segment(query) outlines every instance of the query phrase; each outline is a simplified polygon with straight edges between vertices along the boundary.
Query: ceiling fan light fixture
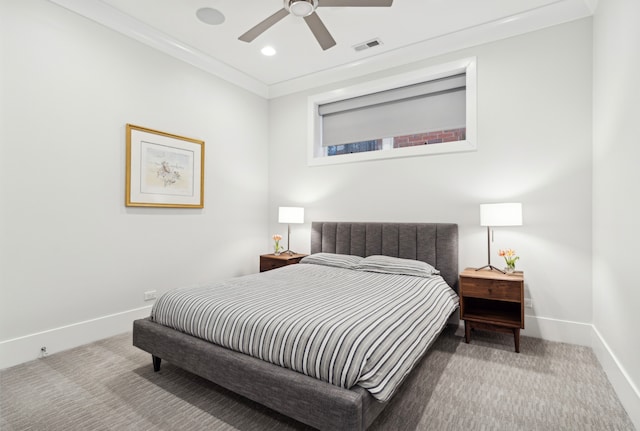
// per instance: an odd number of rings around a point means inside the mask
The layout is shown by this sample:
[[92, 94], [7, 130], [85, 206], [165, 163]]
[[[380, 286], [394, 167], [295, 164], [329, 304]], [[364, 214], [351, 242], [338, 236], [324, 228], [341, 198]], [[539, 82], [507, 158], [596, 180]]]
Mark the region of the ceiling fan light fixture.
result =
[[290, 14], [302, 18], [323, 50], [326, 50], [336, 45], [335, 40], [319, 16], [315, 11], [318, 6], [327, 7], [391, 7], [394, 0], [283, 0], [283, 7], [238, 37], [240, 41], [250, 43], [263, 33]]
[[300, 17], [305, 17], [310, 15], [314, 12], [317, 7], [317, 0], [285, 0], [285, 7], [292, 15]]

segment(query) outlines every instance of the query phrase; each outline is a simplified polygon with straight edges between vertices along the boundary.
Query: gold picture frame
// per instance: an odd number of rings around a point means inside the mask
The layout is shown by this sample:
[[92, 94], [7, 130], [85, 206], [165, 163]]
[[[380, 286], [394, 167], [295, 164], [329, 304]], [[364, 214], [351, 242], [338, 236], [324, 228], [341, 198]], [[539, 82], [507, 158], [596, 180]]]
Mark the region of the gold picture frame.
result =
[[130, 124], [126, 124], [126, 180], [125, 205], [130, 207], [204, 208], [204, 141], [159, 131]]

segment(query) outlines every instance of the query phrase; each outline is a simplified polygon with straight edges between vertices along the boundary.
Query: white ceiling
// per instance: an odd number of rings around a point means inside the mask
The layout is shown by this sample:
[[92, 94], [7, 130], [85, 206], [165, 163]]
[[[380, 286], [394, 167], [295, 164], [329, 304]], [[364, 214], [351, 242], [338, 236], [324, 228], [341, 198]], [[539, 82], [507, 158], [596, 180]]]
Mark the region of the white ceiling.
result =
[[[250, 43], [239, 41], [237, 37], [283, 7], [282, 0], [49, 0], [71, 10], [190, 63], [265, 97], [273, 97], [334, 81], [407, 63], [445, 52], [515, 35], [588, 16], [593, 13], [587, 0], [395, 0], [391, 7], [321, 7], [316, 11], [338, 44], [323, 52], [302, 18], [289, 15]], [[207, 25], [197, 19], [196, 12], [201, 7], [215, 8], [224, 14], [226, 20], [220, 25]], [[383, 45], [358, 52], [352, 47], [378, 37]], [[274, 47], [278, 53], [270, 58], [259, 52], [266, 44]]]

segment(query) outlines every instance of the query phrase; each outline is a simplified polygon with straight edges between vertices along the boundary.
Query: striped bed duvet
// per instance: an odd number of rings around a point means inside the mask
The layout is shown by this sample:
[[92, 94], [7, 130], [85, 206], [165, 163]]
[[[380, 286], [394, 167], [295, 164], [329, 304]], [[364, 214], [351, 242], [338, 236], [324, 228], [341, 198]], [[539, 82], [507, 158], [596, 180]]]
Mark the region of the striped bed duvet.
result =
[[172, 290], [161, 296], [152, 309], [151, 319], [158, 323], [227, 348], [294, 370], [344, 388], [358, 385], [366, 389], [378, 400], [387, 401], [444, 327], [450, 315], [458, 306], [457, 295], [438, 274], [427, 278], [404, 275], [385, 274], [311, 264], [297, 264], [262, 273], [245, 276], [213, 284]]

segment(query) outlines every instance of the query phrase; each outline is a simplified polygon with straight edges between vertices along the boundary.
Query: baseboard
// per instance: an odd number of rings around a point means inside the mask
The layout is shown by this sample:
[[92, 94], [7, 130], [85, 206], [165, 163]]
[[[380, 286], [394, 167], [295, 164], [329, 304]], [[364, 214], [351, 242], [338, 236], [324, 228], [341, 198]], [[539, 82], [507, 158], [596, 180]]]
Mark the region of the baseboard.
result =
[[[48, 354], [55, 353], [132, 330], [131, 329], [133, 320], [146, 317], [150, 314], [151, 305], [122, 312], [0, 342], [0, 370], [41, 357], [40, 348], [46, 345]], [[597, 329], [593, 325], [583, 323], [526, 315], [524, 335], [554, 341], [588, 346], [592, 348], [620, 400], [630, 417], [636, 429], [640, 430], [640, 391], [633, 383]]]
[[143, 307], [93, 319], [20, 337], [0, 342], [0, 370], [39, 358], [41, 354], [41, 347], [46, 346], [47, 354], [51, 354], [126, 332], [131, 331], [133, 320], [146, 317], [150, 314], [151, 306]]
[[599, 332], [595, 326], [593, 326], [592, 337], [592, 348], [596, 356], [603, 368], [607, 376], [623, 406], [628, 414], [636, 429], [640, 431], [640, 389], [633, 383], [628, 374]]
[[590, 347], [592, 346], [592, 330], [593, 326], [591, 324], [536, 316], [525, 315], [525, 328], [520, 335], [544, 339], [546, 340], [580, 345]]
[[[592, 338], [592, 325], [583, 323], [536, 316], [525, 315], [525, 329], [521, 331], [521, 336], [527, 336], [552, 341], [586, 346], [591, 348]], [[464, 320], [457, 320], [450, 319], [449, 324], [460, 327], [463, 334], [464, 332]]]
[[[586, 346], [592, 348], [596, 357], [600, 363], [623, 406], [628, 414], [636, 429], [640, 431], [640, 390], [632, 381], [629, 376], [595, 326], [591, 324], [527, 315], [525, 315], [525, 328], [520, 334], [524, 336], [529, 336], [546, 340]], [[460, 321], [461, 326], [465, 323]]]

